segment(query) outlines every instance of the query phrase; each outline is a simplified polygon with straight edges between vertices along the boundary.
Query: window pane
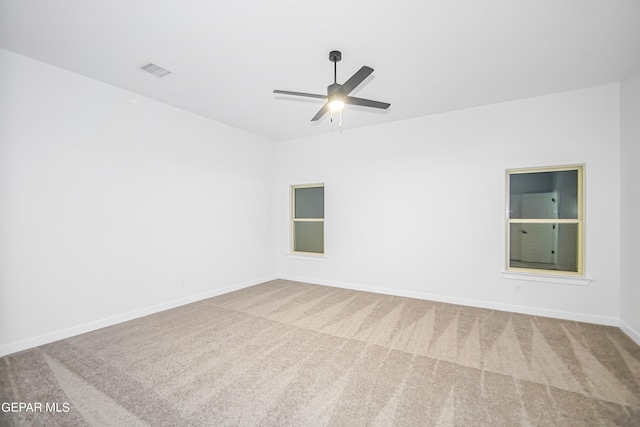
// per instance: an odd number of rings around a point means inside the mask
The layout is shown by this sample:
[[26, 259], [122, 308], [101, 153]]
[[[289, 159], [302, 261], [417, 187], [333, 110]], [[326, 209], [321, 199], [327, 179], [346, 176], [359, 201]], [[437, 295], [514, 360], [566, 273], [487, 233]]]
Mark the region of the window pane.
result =
[[578, 170], [567, 170], [562, 171], [522, 173], [512, 173], [509, 177], [509, 198], [510, 218], [527, 219], [578, 219]]
[[510, 250], [509, 267], [578, 272], [578, 224], [550, 224], [528, 223], [511, 223], [510, 228]]
[[295, 218], [324, 218], [324, 187], [310, 187], [306, 188], [296, 188], [295, 190], [295, 213], [294, 211]]
[[310, 222], [296, 221], [294, 224], [294, 251], [299, 252], [324, 253], [323, 230], [324, 226], [324, 222]]

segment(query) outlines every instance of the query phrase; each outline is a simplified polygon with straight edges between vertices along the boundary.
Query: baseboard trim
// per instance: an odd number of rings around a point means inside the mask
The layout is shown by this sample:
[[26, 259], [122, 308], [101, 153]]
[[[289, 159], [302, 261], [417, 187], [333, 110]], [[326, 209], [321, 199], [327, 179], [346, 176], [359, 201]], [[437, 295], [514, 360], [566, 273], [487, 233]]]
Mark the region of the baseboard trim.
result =
[[628, 336], [637, 344], [640, 346], [640, 332], [637, 331], [630, 326], [625, 322], [622, 320], [620, 320], [619, 325], [620, 329]]
[[442, 295], [380, 287], [312, 278], [292, 275], [279, 275], [282, 279], [355, 290], [433, 301], [481, 308], [511, 312], [552, 318], [576, 321], [618, 327], [620, 324], [620, 320], [616, 318], [578, 313], [545, 309], [541, 308], [516, 305], [498, 303], [487, 301], [446, 296]]
[[0, 346], [0, 357], [4, 356], [53, 342], [124, 322], [206, 299], [238, 290], [279, 278], [278, 274], [263, 277], [235, 284], [163, 303], [114, 316], [90, 322], [80, 325], [11, 343]]
[[621, 320], [613, 317], [600, 316], [523, 306], [497, 303], [480, 300], [453, 297], [435, 294], [358, 284], [292, 275], [274, 274], [179, 299], [91, 322], [0, 346], [0, 357], [8, 355], [39, 346], [131, 320], [238, 290], [276, 279], [281, 279], [354, 290], [455, 304], [546, 317], [605, 325], [618, 327], [635, 342], [640, 346], [640, 333]]

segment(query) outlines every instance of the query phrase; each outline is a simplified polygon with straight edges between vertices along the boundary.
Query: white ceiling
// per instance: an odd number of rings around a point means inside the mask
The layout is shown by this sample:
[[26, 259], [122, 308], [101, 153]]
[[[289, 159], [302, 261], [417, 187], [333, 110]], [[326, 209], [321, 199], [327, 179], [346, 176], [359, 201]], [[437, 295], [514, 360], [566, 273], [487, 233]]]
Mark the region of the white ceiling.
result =
[[[343, 113], [343, 130], [618, 81], [640, 68], [640, 0], [429, 0], [367, 1], [236, 0], [232, 1], [196, 0], [0, 0], [0, 47], [275, 140], [283, 140], [337, 131], [327, 115], [316, 123], [309, 122], [324, 101], [272, 94], [273, 89], [326, 94], [326, 86], [333, 82], [333, 65], [328, 58], [329, 50], [342, 50], [343, 59], [338, 64], [338, 83], [342, 83], [365, 64], [376, 71], [353, 92], [354, 96], [392, 103], [386, 111], [349, 106]], [[137, 69], [150, 61], [174, 72], [161, 79]]]

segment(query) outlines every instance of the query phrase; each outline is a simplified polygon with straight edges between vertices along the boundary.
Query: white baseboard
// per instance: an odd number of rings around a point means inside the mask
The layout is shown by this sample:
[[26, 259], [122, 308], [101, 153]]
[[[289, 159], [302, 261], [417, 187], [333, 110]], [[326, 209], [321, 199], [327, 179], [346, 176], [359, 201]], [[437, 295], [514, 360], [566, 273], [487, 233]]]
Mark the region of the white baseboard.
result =
[[355, 290], [419, 299], [496, 310], [553, 318], [583, 322], [611, 326], [619, 326], [621, 321], [617, 318], [545, 309], [541, 308], [498, 303], [487, 301], [454, 297], [404, 290], [333, 281], [313, 278], [289, 275], [279, 275], [282, 279]]
[[511, 312], [612, 326], [617, 326], [640, 346], [640, 333], [621, 320], [616, 318], [522, 306], [497, 303], [487, 301], [446, 296], [421, 292], [380, 287], [299, 276], [274, 274], [264, 277], [232, 285], [160, 304], [57, 331], [0, 346], [0, 357], [49, 343], [156, 313], [209, 298], [224, 294], [279, 278], [289, 280], [334, 287], [348, 289], [448, 303]]
[[278, 274], [264, 277], [244, 282], [170, 301], [160, 304], [94, 321], [80, 325], [7, 344], [0, 346], [0, 357], [56, 341], [117, 324], [163, 311], [202, 300], [220, 295], [255, 285], [279, 278]]
[[633, 340], [636, 344], [640, 345], [640, 332], [637, 331], [630, 326], [625, 322], [621, 320], [620, 319], [619, 325], [620, 329]]

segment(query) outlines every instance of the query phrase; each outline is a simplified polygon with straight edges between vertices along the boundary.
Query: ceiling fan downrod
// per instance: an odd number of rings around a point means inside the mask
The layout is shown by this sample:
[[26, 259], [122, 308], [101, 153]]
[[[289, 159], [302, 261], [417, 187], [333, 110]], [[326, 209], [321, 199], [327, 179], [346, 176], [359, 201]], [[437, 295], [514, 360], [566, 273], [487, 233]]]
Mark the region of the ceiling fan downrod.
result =
[[337, 64], [341, 59], [341, 52], [339, 51], [332, 51], [329, 53], [329, 57], [330, 61], [334, 63], [334, 84], [337, 84]]

